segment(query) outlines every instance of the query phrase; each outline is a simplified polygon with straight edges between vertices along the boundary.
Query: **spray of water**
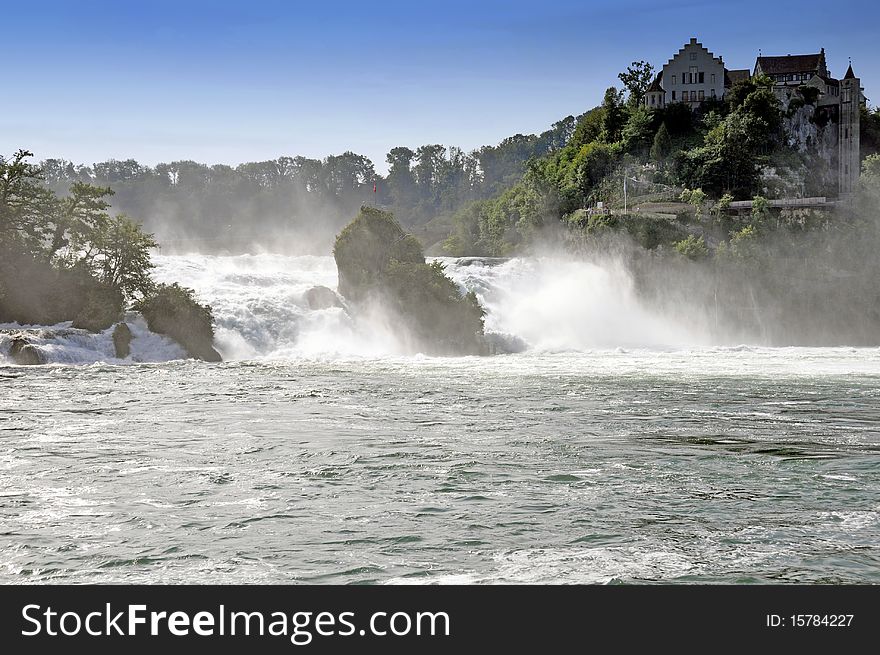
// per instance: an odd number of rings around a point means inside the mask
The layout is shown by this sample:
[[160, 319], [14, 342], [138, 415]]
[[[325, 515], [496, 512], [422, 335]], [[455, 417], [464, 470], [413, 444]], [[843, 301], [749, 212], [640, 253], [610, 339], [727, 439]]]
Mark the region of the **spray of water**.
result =
[[[336, 289], [336, 265], [331, 257], [274, 255], [270, 254], [227, 256], [195, 255], [157, 256], [156, 279], [161, 282], [178, 281], [195, 290], [200, 300], [212, 306], [216, 322], [216, 347], [226, 361], [266, 358], [339, 358], [400, 356], [411, 351], [405, 334], [401, 334], [400, 327], [377, 307], [352, 315], [340, 297], [336, 306], [316, 308], [309, 303], [308, 291], [318, 286]], [[664, 316], [646, 309], [636, 297], [631, 278], [621, 265], [553, 258], [497, 260], [477, 259], [443, 259], [447, 272], [463, 289], [475, 291], [487, 312], [485, 322], [488, 337], [503, 345], [500, 350], [524, 350], [536, 352], [626, 348], [666, 348], [705, 343], [705, 339]], [[62, 325], [31, 338], [51, 362], [80, 362], [115, 361], [110, 330], [95, 336]], [[160, 361], [182, 357], [182, 351], [163, 337], [149, 333], [140, 319], [134, 318], [135, 338], [130, 361]], [[11, 332], [0, 333], [0, 352], [8, 353]]]

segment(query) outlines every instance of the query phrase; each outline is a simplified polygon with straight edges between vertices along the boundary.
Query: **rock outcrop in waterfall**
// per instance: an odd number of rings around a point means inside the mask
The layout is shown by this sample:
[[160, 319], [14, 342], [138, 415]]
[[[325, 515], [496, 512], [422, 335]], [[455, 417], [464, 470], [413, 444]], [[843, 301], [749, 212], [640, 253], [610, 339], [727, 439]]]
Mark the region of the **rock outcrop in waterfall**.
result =
[[340, 293], [350, 305], [356, 316], [378, 310], [388, 316], [400, 340], [409, 351], [438, 355], [485, 354], [486, 346], [483, 331], [483, 310], [473, 292], [463, 294], [452, 280], [444, 274], [444, 267], [440, 262], [427, 263], [420, 244], [413, 236], [406, 234], [392, 214], [364, 205], [356, 218], [338, 235], [333, 249], [338, 271]]

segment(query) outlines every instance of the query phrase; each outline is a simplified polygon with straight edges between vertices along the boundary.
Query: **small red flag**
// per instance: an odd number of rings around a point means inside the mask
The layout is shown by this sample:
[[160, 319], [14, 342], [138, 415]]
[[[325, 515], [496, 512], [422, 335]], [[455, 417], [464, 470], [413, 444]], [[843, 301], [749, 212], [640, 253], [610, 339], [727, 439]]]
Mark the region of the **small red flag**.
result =
[[377, 191], [377, 185], [374, 183], [373, 193], [376, 193]]

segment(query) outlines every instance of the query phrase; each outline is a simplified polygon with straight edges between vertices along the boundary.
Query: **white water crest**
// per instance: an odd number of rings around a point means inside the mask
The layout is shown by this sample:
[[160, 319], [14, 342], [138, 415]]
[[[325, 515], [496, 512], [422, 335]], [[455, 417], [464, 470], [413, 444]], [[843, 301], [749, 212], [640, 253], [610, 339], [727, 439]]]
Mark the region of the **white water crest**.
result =
[[21, 337], [39, 351], [48, 364], [93, 364], [102, 362], [115, 364], [156, 363], [185, 358], [186, 354], [178, 344], [167, 338], [149, 331], [143, 317], [136, 313], [129, 313], [125, 318], [132, 332], [129, 356], [124, 359], [117, 359], [112, 337], [114, 326], [98, 333], [91, 333], [85, 330], [72, 328], [70, 321], [52, 326], [23, 326], [16, 324], [0, 324], [0, 364], [13, 364], [9, 354], [13, 339]]
[[[191, 255], [158, 257], [157, 280], [165, 282], [177, 281], [196, 290], [199, 300], [211, 304], [217, 327], [216, 346], [225, 359], [371, 357], [398, 356], [408, 352], [392, 322], [380, 314], [354, 317], [343, 307], [311, 309], [305, 294], [314, 286], [337, 288], [336, 266], [333, 257], [261, 255], [230, 256]], [[541, 352], [642, 347], [667, 348], [705, 343], [705, 338], [642, 306], [635, 295], [632, 280], [622, 266], [561, 259], [528, 259], [441, 258], [447, 273], [465, 291], [474, 290], [486, 310], [486, 334], [507, 349]]]
[[[216, 324], [215, 345], [225, 361], [264, 359], [339, 359], [396, 357], [412, 355], [397, 324], [379, 311], [350, 313], [341, 297], [325, 290], [338, 306], [311, 307], [307, 293], [316, 286], [336, 290], [338, 273], [332, 256], [289, 256], [273, 254], [226, 256], [192, 254], [155, 257], [157, 282], [177, 282], [194, 290], [199, 301], [212, 306]], [[636, 295], [632, 278], [621, 263], [549, 258], [440, 258], [448, 274], [465, 291], [474, 291], [485, 309], [485, 332], [495, 351], [538, 353], [605, 351], [619, 349], [681, 350], [712, 345], [709, 336], [685, 321], [646, 306]], [[43, 353], [48, 363], [125, 363], [165, 361], [185, 357], [184, 351], [168, 339], [148, 332], [141, 316], [128, 315], [133, 331], [132, 354], [124, 360], [116, 360], [110, 330], [94, 335], [62, 324], [49, 330], [30, 331], [27, 340]], [[0, 333], [0, 363], [8, 363], [12, 331]]]
[[556, 258], [517, 258], [506, 260], [465, 258], [457, 260], [445, 259], [447, 273], [463, 287], [476, 292], [487, 313], [485, 323], [486, 332], [512, 335], [524, 341], [530, 349], [540, 351], [575, 351], [618, 348], [665, 348], [708, 344], [708, 338], [661, 314], [648, 310], [636, 296], [632, 279], [620, 262], [594, 263], [587, 261]]

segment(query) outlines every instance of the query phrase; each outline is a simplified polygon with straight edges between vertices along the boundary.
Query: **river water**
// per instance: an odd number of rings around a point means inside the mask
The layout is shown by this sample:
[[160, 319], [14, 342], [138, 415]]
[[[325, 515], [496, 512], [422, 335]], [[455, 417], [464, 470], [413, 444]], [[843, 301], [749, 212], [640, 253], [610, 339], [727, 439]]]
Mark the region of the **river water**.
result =
[[42, 348], [53, 365], [14, 367], [0, 356], [0, 582], [151, 583], [430, 583], [789, 582], [880, 583], [880, 349], [784, 348], [714, 343], [696, 328], [641, 306], [624, 271], [582, 262], [533, 260], [446, 260], [448, 273], [464, 286], [477, 291], [487, 309], [486, 330], [518, 352], [487, 357], [435, 358], [401, 353], [393, 325], [379, 317], [357, 324], [340, 308], [310, 310], [303, 296], [312, 285], [336, 286], [332, 258], [261, 255], [229, 257], [160, 256], [157, 278], [181, 280], [214, 306], [222, 365], [180, 360], [176, 347], [136, 326], [131, 359], [114, 360], [108, 334], [47, 336]]

